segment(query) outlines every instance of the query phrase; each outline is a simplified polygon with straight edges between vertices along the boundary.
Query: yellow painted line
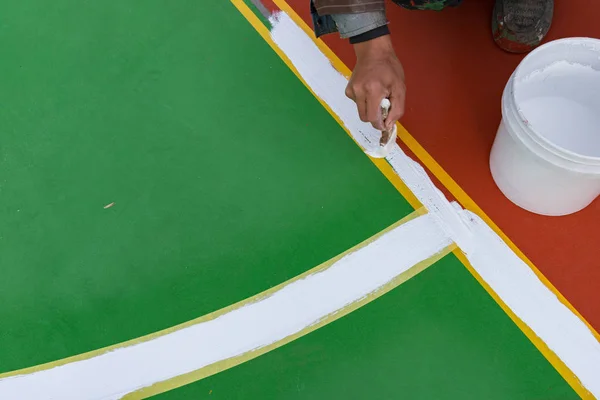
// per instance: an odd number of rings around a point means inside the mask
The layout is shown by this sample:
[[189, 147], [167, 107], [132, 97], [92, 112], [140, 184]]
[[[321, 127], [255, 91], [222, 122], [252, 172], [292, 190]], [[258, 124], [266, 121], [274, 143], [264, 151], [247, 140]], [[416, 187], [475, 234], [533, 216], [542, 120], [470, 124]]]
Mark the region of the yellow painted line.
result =
[[[463, 207], [475, 213], [486, 222], [525, 263], [529, 266], [544, 285], [557, 296], [559, 300], [585, 324], [600, 342], [600, 336], [585, 319], [493, 221], [485, 213], [400, 123], [398, 123], [398, 137], [418, 158], [449, 191]], [[584, 387], [575, 375], [553, 351], [523, 322], [514, 313], [479, 275], [470, 264], [460, 249], [455, 249], [454, 253], [470, 272], [513, 321], [525, 334], [536, 347], [580, 396], [585, 399], [594, 399], [590, 392]], [[351, 71], [327, 45], [321, 39], [316, 38], [313, 31], [284, 0], [273, 0], [277, 7], [288, 14], [292, 19], [313, 41], [317, 46], [328, 58], [334, 67], [342, 74], [347, 77], [351, 76]], [[269, 31], [247, 7], [241, 0], [231, 0], [260, 34], [311, 92], [313, 91], [302, 78], [288, 58], [272, 41]], [[411, 198], [406, 197], [405, 191], [411, 192], [402, 182], [399, 186], [396, 182], [399, 178], [385, 160], [370, 158], [395, 187], [404, 189], [398, 191], [412, 204], [419, 204], [418, 199], [411, 194]], [[313, 94], [347, 132], [352, 137], [339, 119], [325, 103], [313, 92]]]
[[[325, 317], [315, 324], [270, 345], [235, 357], [220, 361], [200, 369], [155, 384], [128, 394], [122, 399], [141, 399], [171, 390], [215, 374], [260, 356], [314, 331], [352, 312], [387, 293], [421, 272], [453, 251], [456, 246], [452, 245], [437, 254], [413, 266], [377, 290], [364, 297]], [[214, 312], [195, 319], [155, 333], [107, 347], [48, 363], [0, 374], [0, 379], [33, 373], [96, 357], [111, 351], [149, 341], [175, 332], [188, 327], [209, 321], [240, 308], [268, 297], [292, 283], [328, 269], [342, 258], [365, 247], [390, 231], [414, 219], [427, 213], [424, 208], [420, 208], [384, 230], [333, 258], [287, 281], [261, 293]]]

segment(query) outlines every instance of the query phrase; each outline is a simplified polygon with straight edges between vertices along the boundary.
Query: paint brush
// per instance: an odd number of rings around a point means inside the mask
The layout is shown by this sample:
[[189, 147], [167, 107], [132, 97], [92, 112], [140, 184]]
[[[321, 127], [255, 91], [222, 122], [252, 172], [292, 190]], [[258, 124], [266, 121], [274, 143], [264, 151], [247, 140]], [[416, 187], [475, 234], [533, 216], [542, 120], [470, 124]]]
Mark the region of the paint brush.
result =
[[[379, 142], [379, 146], [376, 150], [367, 152], [368, 155], [374, 158], [384, 158], [388, 155], [396, 140], [397, 134], [397, 128], [395, 123], [391, 130], [382, 130], [381, 137]], [[380, 106], [382, 115], [382, 120], [385, 120], [388, 116], [389, 110], [391, 106], [390, 99], [384, 98], [381, 102]]]

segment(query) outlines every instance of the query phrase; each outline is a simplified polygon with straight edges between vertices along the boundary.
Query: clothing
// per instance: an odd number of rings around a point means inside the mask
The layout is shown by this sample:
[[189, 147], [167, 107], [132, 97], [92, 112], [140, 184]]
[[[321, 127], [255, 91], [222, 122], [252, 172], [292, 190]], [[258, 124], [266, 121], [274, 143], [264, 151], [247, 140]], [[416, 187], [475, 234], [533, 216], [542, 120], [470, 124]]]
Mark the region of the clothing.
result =
[[[527, 52], [538, 46], [546, 36], [551, 26], [554, 8], [554, 0], [496, 0], [492, 20], [492, 30], [494, 38], [499, 47], [509, 52], [522, 53]], [[350, 43], [358, 43], [388, 34], [384, 0], [310, 0], [311, 11], [316, 37], [338, 31], [343, 38], [350, 38]], [[458, 6], [463, 0], [391, 0], [396, 4], [404, 8], [414, 10], [432, 10], [439, 11], [447, 7]]]
[[360, 35], [371, 30], [387, 25], [387, 20], [385, 11], [370, 11], [372, 12], [341, 14], [337, 14], [331, 15], [334, 21], [337, 29], [340, 34], [341, 38], [349, 38]]
[[356, 44], [372, 40], [382, 36], [389, 35], [390, 31], [387, 25], [382, 26], [378, 27], [365, 32], [355, 36], [350, 37], [349, 40], [350, 44]]
[[[351, 38], [381, 27], [387, 24], [387, 20], [385, 16], [385, 4], [383, 0], [311, 0], [310, 4], [314, 30], [317, 37], [330, 33], [339, 32], [342, 38]], [[408, 9], [429, 10], [440, 10], [446, 7], [459, 5], [462, 0], [391, 0], [396, 4]]]

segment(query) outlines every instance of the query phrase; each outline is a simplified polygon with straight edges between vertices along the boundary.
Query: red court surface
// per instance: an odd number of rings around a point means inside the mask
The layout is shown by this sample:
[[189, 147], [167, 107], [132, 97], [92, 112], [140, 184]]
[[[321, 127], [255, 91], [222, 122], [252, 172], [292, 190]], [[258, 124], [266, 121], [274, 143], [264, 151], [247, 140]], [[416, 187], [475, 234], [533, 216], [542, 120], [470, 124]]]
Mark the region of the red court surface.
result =
[[[600, 259], [598, 255], [600, 210], [600, 201], [596, 201], [585, 210], [567, 217], [542, 217], [522, 210], [507, 200], [493, 182], [488, 164], [489, 154], [501, 116], [500, 101], [504, 85], [523, 56], [505, 53], [494, 44], [490, 29], [493, 0], [466, 0], [460, 7], [439, 12], [407, 11], [388, 2], [388, 15], [395, 48], [406, 70], [408, 91], [406, 115], [401, 122], [420, 143], [494, 221], [588, 321], [596, 330], [600, 330]], [[600, 2], [592, 0], [560, 1], [556, 2], [554, 22], [547, 40], [571, 36], [600, 37]], [[323, 39], [349, 67], [353, 68], [355, 60], [351, 46], [334, 34]], [[287, 0], [305, 21], [310, 24], [308, 0]]]

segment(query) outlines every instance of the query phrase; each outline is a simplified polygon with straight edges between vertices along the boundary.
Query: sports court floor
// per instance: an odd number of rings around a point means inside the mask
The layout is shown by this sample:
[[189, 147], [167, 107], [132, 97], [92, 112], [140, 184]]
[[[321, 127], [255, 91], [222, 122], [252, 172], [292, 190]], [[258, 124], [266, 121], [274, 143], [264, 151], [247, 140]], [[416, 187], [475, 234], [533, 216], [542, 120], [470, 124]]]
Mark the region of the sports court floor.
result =
[[[398, 142], [405, 153], [423, 165], [437, 188], [488, 224], [534, 284], [542, 286], [559, 308], [541, 308], [516, 275], [512, 300], [467, 258], [459, 242], [413, 237], [392, 246], [383, 242], [392, 235], [414, 232], [417, 224], [431, 224], [432, 213], [385, 160], [371, 160], [353, 140], [334, 106], [320, 97], [272, 32], [283, 12], [343, 76], [354, 63], [348, 45], [332, 36], [320, 42], [309, 35], [306, 1], [198, 1], [130, 0], [94, 2], [24, 0], [0, 5], [0, 132], [0, 272], [0, 398], [113, 399], [154, 397], [168, 399], [570, 399], [599, 397], [600, 373], [600, 308], [597, 222], [600, 211], [599, 201], [575, 216], [550, 219], [529, 214], [510, 204], [494, 186], [486, 162], [499, 118], [499, 99], [504, 83], [520, 59], [495, 48], [488, 31], [491, 2], [471, 0], [458, 9], [439, 13], [411, 13], [394, 9], [389, 13], [395, 44], [407, 54], [403, 58], [410, 84], [409, 107]], [[300, 318], [309, 306], [325, 304], [346, 290], [344, 262], [361, 255], [391, 253], [389, 264], [405, 259], [424, 243], [434, 249], [364, 296], [357, 296], [306, 324]], [[571, 10], [559, 2], [553, 36], [600, 36], [600, 27], [590, 15], [600, 7], [580, 0]], [[296, 288], [335, 271], [337, 277], [314, 291]], [[382, 269], [378, 256], [356, 261], [360, 273]], [[547, 336], [557, 309], [568, 319], [557, 336]], [[228, 320], [235, 321], [201, 337], [194, 331]], [[296, 303], [276, 302], [295, 289]], [[532, 317], [520, 313], [531, 302]], [[249, 317], [242, 312], [266, 306]], [[199, 365], [195, 351], [208, 360]], [[255, 334], [266, 339], [244, 342]]]

